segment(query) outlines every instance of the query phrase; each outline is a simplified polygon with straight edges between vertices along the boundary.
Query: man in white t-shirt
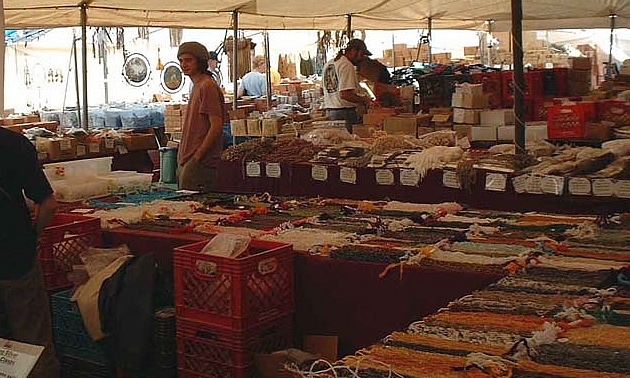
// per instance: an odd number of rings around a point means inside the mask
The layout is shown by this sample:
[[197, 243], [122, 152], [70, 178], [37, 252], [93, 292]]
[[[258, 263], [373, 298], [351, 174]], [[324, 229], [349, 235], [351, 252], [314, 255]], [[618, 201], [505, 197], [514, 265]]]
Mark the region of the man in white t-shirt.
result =
[[373, 55], [368, 50], [364, 42], [359, 39], [353, 39], [348, 42], [345, 48], [340, 51], [334, 59], [326, 63], [323, 70], [323, 74], [322, 85], [324, 93], [324, 106], [326, 110], [326, 115], [332, 120], [345, 120], [348, 131], [352, 133], [352, 125], [359, 122], [357, 111], [358, 106], [369, 106], [371, 102], [370, 97], [362, 97], [357, 94], [357, 90], [359, 86], [355, 67], [367, 56]]

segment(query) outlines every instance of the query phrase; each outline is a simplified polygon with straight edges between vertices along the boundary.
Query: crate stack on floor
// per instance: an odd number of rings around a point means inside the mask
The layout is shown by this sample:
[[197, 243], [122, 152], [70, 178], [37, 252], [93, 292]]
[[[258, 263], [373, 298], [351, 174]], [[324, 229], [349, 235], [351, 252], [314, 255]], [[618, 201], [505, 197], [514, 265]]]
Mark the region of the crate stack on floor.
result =
[[258, 376], [253, 362], [255, 354], [284, 349], [292, 345], [293, 283], [293, 251], [291, 245], [264, 241], [252, 240], [245, 252], [234, 258], [201, 253], [207, 242], [202, 242], [174, 249], [174, 265], [176, 320], [176, 335], [179, 377], [214, 378], [245, 378]]

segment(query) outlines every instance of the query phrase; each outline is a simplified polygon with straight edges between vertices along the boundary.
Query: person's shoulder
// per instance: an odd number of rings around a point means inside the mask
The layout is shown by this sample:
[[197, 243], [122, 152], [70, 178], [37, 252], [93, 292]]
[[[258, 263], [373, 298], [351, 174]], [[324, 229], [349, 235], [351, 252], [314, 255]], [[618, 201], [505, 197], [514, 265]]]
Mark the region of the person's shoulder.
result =
[[3, 127], [0, 127], [0, 140], [8, 142], [7, 145], [23, 144], [24, 145], [31, 145], [31, 142], [23, 134], [15, 132]]

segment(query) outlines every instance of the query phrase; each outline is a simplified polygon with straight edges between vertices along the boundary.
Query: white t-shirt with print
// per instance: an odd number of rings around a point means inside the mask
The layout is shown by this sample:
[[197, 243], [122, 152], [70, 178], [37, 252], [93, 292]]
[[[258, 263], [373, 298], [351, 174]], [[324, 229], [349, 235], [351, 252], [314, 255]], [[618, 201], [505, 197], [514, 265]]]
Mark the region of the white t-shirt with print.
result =
[[340, 91], [351, 89], [356, 90], [359, 86], [355, 67], [346, 56], [342, 56], [337, 60], [332, 60], [326, 63], [323, 70], [323, 76], [322, 83], [324, 94], [324, 106], [326, 109], [345, 108], [355, 108], [356, 104], [340, 97]]

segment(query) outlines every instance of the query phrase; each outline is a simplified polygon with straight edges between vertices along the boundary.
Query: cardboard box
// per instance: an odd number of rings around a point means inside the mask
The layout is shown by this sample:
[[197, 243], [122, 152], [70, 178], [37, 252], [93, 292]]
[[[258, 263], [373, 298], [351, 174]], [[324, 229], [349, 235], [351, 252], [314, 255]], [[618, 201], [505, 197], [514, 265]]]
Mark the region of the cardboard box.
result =
[[497, 109], [495, 110], [488, 110], [480, 112], [480, 126], [496, 126], [513, 125], [515, 121], [513, 109]]
[[246, 136], [247, 134], [247, 121], [244, 119], [235, 119], [230, 121], [230, 125], [231, 131], [232, 136]]
[[393, 114], [387, 113], [367, 113], [363, 115], [363, 124], [366, 125], [371, 125], [382, 126], [384, 122], [385, 118], [389, 117]]
[[247, 128], [247, 135], [256, 136], [262, 136], [262, 131], [261, 120], [259, 119], [251, 119], [251, 118], [246, 120]]
[[453, 122], [460, 124], [475, 124], [475, 125], [479, 124], [480, 116], [480, 110], [476, 109], [454, 108], [453, 111]]
[[49, 160], [55, 160], [70, 159], [76, 157], [76, 139], [69, 137], [43, 138], [38, 137], [36, 140], [36, 148], [38, 152], [45, 153], [48, 157]]
[[464, 49], [464, 55], [467, 56], [475, 56], [479, 55], [479, 47], [477, 46], [465, 46]]
[[453, 125], [453, 129], [455, 132], [458, 139], [460, 139], [466, 137], [471, 140], [472, 133], [472, 129], [473, 125], [461, 124], [459, 125]]
[[228, 110], [228, 112], [230, 120], [243, 119], [245, 119], [247, 115], [245, 109], [230, 109], [232, 110]]
[[526, 141], [539, 141], [547, 139], [548, 135], [548, 129], [546, 124], [542, 124], [538, 125], [531, 125], [525, 127], [525, 133]]
[[398, 54], [400, 52], [407, 50], [407, 45], [405, 44], [394, 44], [393, 47], [394, 47], [394, 51]]
[[483, 96], [483, 84], [478, 84], [463, 83], [459, 84], [456, 84], [455, 91], [455, 93], [459, 93], [470, 94], [474, 96]]
[[384, 49], [383, 52], [383, 58], [392, 58], [394, 55], [394, 50], [392, 49]]
[[473, 109], [484, 109], [487, 105], [487, 97], [484, 95], [474, 95], [467, 93], [453, 93], [452, 98], [452, 106], [455, 107]]
[[571, 66], [571, 68], [584, 70], [589, 69], [589, 71], [592, 67], [592, 65], [591, 58], [587, 57], [572, 57], [574, 58], [570, 58]]
[[130, 151], [154, 150], [158, 148], [156, 138], [154, 134], [140, 134], [130, 133], [122, 136], [123, 144], [129, 152]]
[[397, 55], [394, 58], [394, 67], [401, 67], [405, 65], [405, 61], [403, 56]]
[[429, 109], [429, 113], [432, 117], [433, 116], [437, 114], [448, 114], [448, 115], [452, 114], [452, 108], [450, 107], [435, 107]]
[[26, 117], [13, 117], [9, 118], [0, 118], [0, 125], [6, 126], [10, 126], [18, 124], [26, 123]]
[[434, 125], [437, 124], [442, 124], [446, 123], [451, 122], [451, 114], [436, 114], [432, 116], [431, 121]]
[[276, 118], [267, 118], [262, 120], [262, 135], [265, 136], [274, 136], [280, 133], [281, 127], [281, 123], [280, 119]]
[[401, 100], [413, 100], [414, 94], [414, 87], [412, 86], [403, 86], [399, 88]]
[[484, 127], [473, 126], [471, 129], [471, 134], [470, 141], [497, 141], [497, 126], [488, 126]]
[[499, 126], [497, 129], [497, 139], [498, 141], [513, 142], [515, 138], [515, 126]]
[[384, 123], [383, 130], [392, 135], [409, 135], [416, 136], [417, 130], [416, 117], [398, 116], [390, 116], [384, 119]]

